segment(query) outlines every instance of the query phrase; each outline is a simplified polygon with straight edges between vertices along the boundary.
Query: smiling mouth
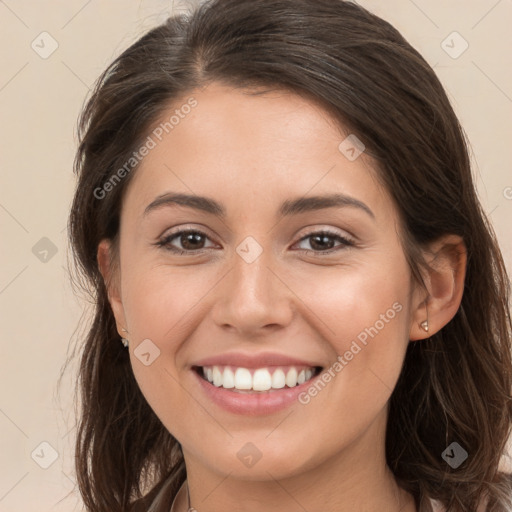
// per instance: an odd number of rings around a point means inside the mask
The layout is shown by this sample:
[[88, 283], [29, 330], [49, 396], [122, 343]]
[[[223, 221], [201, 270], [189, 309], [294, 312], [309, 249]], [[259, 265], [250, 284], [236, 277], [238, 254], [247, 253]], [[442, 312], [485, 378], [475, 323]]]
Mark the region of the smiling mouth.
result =
[[318, 366], [313, 367], [301, 366], [282, 366], [255, 368], [236, 367], [229, 365], [224, 366], [218, 365], [212, 366], [194, 366], [193, 369], [202, 379], [217, 387], [240, 393], [247, 393], [270, 392], [277, 391], [281, 389], [289, 389], [300, 385], [313, 379], [322, 371], [322, 367]]

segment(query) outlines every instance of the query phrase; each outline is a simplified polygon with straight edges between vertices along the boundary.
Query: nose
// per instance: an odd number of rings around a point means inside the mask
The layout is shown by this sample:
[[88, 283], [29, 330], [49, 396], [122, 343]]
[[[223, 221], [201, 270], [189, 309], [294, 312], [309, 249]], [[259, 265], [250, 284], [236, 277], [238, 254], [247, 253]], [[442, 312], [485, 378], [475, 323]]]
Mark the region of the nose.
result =
[[293, 315], [293, 293], [276, 271], [272, 261], [271, 250], [264, 251], [255, 261], [247, 262], [237, 254], [234, 257], [233, 266], [216, 288], [217, 296], [212, 314], [216, 325], [223, 329], [237, 332], [239, 336], [245, 339], [251, 339], [275, 330], [283, 329], [291, 322]]

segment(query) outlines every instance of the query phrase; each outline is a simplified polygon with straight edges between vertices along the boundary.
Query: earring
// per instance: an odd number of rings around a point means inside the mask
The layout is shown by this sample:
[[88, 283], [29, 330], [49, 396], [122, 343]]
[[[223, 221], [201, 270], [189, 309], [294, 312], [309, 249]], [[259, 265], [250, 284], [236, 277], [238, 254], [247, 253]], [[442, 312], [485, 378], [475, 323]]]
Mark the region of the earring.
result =
[[[128, 347], [129, 343], [129, 340], [125, 338], [121, 338], [121, 342], [123, 343], [124, 347]], [[128, 331], [126, 329], [122, 328], [121, 329], [122, 331], [127, 333]]]
[[422, 329], [426, 332], [430, 331], [429, 330], [428, 316], [428, 312], [427, 301], [425, 301], [426, 311], [426, 320], [425, 320], [419, 324]]

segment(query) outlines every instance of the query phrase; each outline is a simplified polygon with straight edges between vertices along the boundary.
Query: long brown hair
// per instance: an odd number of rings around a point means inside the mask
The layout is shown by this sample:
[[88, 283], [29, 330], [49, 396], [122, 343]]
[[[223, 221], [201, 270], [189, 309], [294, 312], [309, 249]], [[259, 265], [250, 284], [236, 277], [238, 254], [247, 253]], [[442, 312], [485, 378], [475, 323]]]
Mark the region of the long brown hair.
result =
[[[413, 275], [420, 280], [420, 248], [448, 233], [460, 235], [466, 244], [468, 259], [462, 303], [454, 318], [440, 331], [425, 340], [409, 344], [400, 378], [390, 399], [386, 441], [386, 459], [399, 484], [414, 496], [419, 511], [429, 510], [428, 497], [440, 500], [451, 512], [474, 511], [485, 497], [488, 511], [504, 512], [512, 507], [512, 477], [498, 470], [512, 426], [512, 369], [509, 282], [497, 241], [476, 196], [465, 137], [441, 83], [425, 60], [390, 24], [352, 2], [340, 0], [211, 0], [187, 15], [175, 15], [143, 36], [116, 59], [101, 76], [79, 119], [79, 146], [74, 166], [78, 181], [69, 219], [70, 239], [80, 281], [93, 292], [94, 317], [83, 343], [77, 387], [81, 393], [81, 410], [76, 443], [76, 472], [84, 503], [90, 512], [122, 512], [151, 487], [156, 490], [171, 476], [176, 476], [173, 495], [186, 477], [181, 448], [146, 402], [134, 378], [128, 353], [121, 344], [96, 257], [99, 241], [107, 237], [117, 244], [121, 201], [137, 165], [105, 193], [104, 186], [148, 136], [148, 131], [175, 100], [212, 81], [243, 88], [284, 89], [321, 103], [338, 122], [364, 141], [367, 153], [375, 159], [378, 175], [390, 193], [402, 218], [404, 249]], [[468, 458], [455, 470], [440, 455], [454, 441], [468, 452]]]

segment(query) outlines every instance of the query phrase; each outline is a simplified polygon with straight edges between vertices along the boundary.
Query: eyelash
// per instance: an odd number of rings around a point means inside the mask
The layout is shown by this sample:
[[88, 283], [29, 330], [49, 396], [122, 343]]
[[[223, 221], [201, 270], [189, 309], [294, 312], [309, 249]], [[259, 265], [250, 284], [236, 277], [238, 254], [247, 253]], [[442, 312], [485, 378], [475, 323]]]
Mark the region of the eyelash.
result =
[[[300, 249], [308, 254], [319, 256], [331, 254], [340, 250], [344, 247], [351, 247], [355, 245], [353, 241], [334, 232], [326, 229], [313, 232], [301, 238], [297, 243], [299, 243], [314, 236], [327, 236], [336, 239], [342, 243], [342, 245], [325, 251], [319, 251], [304, 249]], [[184, 234], [196, 234], [208, 238], [207, 234], [195, 229], [189, 229], [187, 230], [182, 230], [171, 234], [163, 238], [154, 244], [155, 245], [163, 248], [179, 255], [196, 255], [201, 254], [207, 251], [207, 249], [192, 251], [194, 250], [184, 250], [178, 249], [170, 245], [172, 240]]]

